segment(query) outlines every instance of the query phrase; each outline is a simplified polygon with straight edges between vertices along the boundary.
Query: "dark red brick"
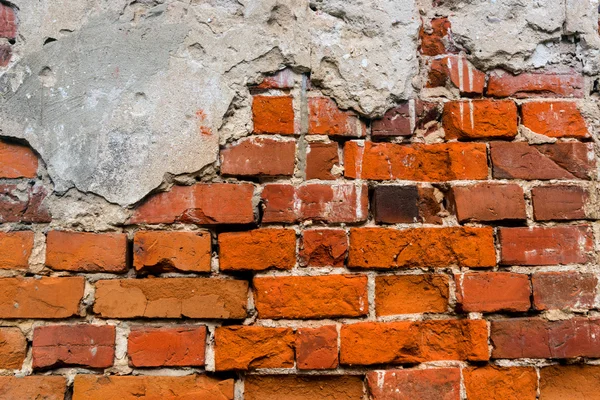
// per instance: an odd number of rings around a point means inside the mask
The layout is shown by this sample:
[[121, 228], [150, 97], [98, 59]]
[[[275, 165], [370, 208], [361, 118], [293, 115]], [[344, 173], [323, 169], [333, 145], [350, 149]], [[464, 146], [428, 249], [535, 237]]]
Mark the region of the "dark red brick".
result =
[[484, 222], [525, 220], [527, 218], [525, 204], [523, 189], [517, 184], [508, 184], [480, 183], [475, 185], [465, 186], [456, 186], [452, 188], [452, 203], [459, 222], [479, 221]]
[[225, 175], [252, 176], [292, 176], [294, 172], [295, 162], [295, 155], [296, 145], [294, 140], [280, 140], [269, 138], [262, 138], [251, 137], [245, 138], [221, 151], [221, 173]]
[[459, 368], [433, 368], [431, 369], [412, 369], [376, 371], [369, 372], [366, 377], [368, 390], [373, 400], [413, 400], [417, 399], [430, 400], [461, 400], [460, 389], [461, 376]]
[[12, 222], [35, 223], [45, 223], [51, 221], [51, 217], [45, 202], [47, 195], [47, 191], [43, 186], [36, 184], [25, 189], [21, 189], [19, 185], [13, 184], [4, 184], [0, 186], [0, 223]]
[[338, 146], [337, 142], [329, 142], [325, 143], [321, 142], [308, 143], [308, 147], [306, 157], [306, 179], [308, 180], [312, 179], [331, 180], [335, 179], [340, 173], [331, 173], [334, 166], [339, 165]]
[[301, 266], [316, 267], [322, 267], [326, 266], [343, 267], [348, 251], [348, 237], [346, 231], [342, 229], [311, 229], [303, 231], [299, 254], [299, 262]]
[[592, 213], [592, 205], [590, 201], [590, 194], [588, 190], [580, 186], [568, 185], [557, 185], [553, 186], [538, 186], [531, 189], [534, 217], [537, 221], [562, 220], [573, 220], [590, 218]]
[[495, 71], [490, 74], [488, 85], [487, 94], [496, 97], [515, 97], [519, 98], [536, 97], [583, 97], [584, 80], [582, 75], [576, 74], [529, 73], [522, 73], [516, 76], [502, 71]]
[[533, 288], [533, 298], [535, 308], [539, 310], [554, 309], [588, 309], [593, 307], [595, 301], [598, 278], [592, 273], [583, 273], [572, 271], [567, 271], [563, 272], [540, 272], [533, 274], [532, 280]]
[[441, 199], [436, 198], [434, 189], [420, 186], [415, 186], [377, 185], [373, 194], [373, 204], [372, 208], [376, 221], [380, 223], [415, 223], [419, 222], [441, 224], [443, 220], [438, 215], [442, 210], [440, 203]]
[[531, 294], [531, 287], [528, 275], [515, 273], [493, 272], [484, 272], [480, 273], [468, 273], [458, 279], [458, 288], [457, 299], [462, 309], [467, 312], [496, 312], [500, 311], [523, 312], [528, 310], [531, 306], [530, 298]]

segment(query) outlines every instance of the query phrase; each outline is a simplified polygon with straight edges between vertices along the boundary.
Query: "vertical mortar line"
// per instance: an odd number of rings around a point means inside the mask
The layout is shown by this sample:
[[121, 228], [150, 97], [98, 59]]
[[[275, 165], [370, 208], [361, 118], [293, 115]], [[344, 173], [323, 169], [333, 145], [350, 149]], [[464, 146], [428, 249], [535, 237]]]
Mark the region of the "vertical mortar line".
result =
[[302, 179], [304, 181], [306, 178], [306, 168], [307, 142], [305, 136], [308, 132], [308, 105], [307, 94], [308, 78], [307, 74], [302, 74], [302, 78], [300, 96], [300, 133], [297, 146], [297, 177]]
[[245, 382], [245, 374], [244, 374], [240, 372], [238, 375], [237, 379], [234, 380], [234, 400], [244, 400]]
[[212, 325], [207, 325], [206, 327], [207, 331], [205, 347], [205, 371], [214, 372], [215, 370], [215, 348], [214, 350], [215, 343], [214, 339], [215, 331], [216, 327]]

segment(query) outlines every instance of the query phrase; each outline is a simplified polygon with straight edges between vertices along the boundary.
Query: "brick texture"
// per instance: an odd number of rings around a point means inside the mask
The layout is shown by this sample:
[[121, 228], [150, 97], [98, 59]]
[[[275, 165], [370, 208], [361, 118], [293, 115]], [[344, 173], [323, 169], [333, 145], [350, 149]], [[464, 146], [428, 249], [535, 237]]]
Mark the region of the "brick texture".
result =
[[27, 344], [26, 339], [22, 332], [19, 328], [5, 327], [7, 328], [0, 328], [0, 369], [20, 369], [26, 356], [27, 348]]
[[457, 368], [446, 368], [442, 369], [414, 370], [398, 370], [376, 371], [369, 372], [366, 377], [368, 388], [373, 400], [390, 400], [394, 399], [403, 400], [409, 400], [417, 398], [427, 399], [456, 400], [460, 400], [460, 370]]
[[203, 366], [205, 361], [206, 326], [182, 326], [180, 327], [171, 327], [151, 328], [137, 327], [131, 330], [128, 339], [128, 350], [131, 365], [137, 367], [195, 366]]

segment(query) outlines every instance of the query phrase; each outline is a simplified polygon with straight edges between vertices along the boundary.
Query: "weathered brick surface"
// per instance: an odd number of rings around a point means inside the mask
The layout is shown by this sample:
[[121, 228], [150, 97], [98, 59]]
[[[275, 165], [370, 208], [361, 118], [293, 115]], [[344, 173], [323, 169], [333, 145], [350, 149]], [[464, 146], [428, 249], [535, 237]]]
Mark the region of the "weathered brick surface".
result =
[[593, 234], [589, 226], [558, 226], [556, 227], [512, 228], [500, 228], [499, 235], [501, 250], [501, 258], [500, 263], [506, 265], [547, 265], [581, 263], [591, 262], [594, 258], [593, 247]]
[[509, 73], [501, 72], [490, 73], [487, 91], [488, 95], [496, 97], [507, 97], [512, 96], [517, 98], [540, 97], [583, 97], [583, 91], [584, 83], [582, 75], [576, 74], [524, 73], [513, 75]]
[[47, 195], [46, 189], [40, 185], [28, 186], [26, 190], [21, 190], [20, 186], [15, 184], [4, 184], [0, 186], [0, 223], [20, 222], [27, 223], [45, 223], [51, 221], [51, 216], [45, 202]]
[[524, 312], [530, 308], [531, 285], [529, 280], [529, 276], [524, 274], [497, 272], [484, 272], [480, 273], [472, 273], [459, 277], [457, 285], [460, 289], [457, 293], [458, 300], [463, 310], [467, 312], [497, 312], [501, 311]]
[[244, 386], [244, 400], [278, 400], [282, 399], [297, 400], [355, 400], [362, 399], [363, 393], [363, 384], [361, 376], [279, 376], [275, 375], [271, 376], [249, 375]]
[[0, 278], [0, 318], [39, 318], [44, 319], [67, 318], [78, 314], [80, 302], [84, 294], [84, 277], [44, 277], [39, 279], [31, 278]]
[[343, 266], [348, 252], [348, 237], [346, 231], [341, 229], [310, 229], [303, 231], [299, 251], [299, 262], [301, 266], [316, 267], [321, 267], [328, 266], [339, 267]]
[[448, 360], [458, 360], [483, 361], [489, 358], [487, 343], [487, 323], [483, 320], [432, 320], [434, 321], [411, 322], [407, 321], [386, 323], [368, 322], [344, 325], [341, 330], [340, 362], [345, 365], [403, 364], [408, 363], [413, 364], [427, 361]]
[[362, 137], [366, 135], [366, 127], [364, 122], [359, 119], [357, 115], [350, 111], [344, 111], [340, 110], [332, 99], [323, 97], [308, 98], [309, 125], [308, 128], [308, 134], [315, 134], [337, 136], [341, 136]]
[[175, 271], [188, 272], [209, 272], [211, 267], [211, 236], [209, 232], [174, 232], [152, 231], [139, 231], [135, 233], [133, 247], [133, 266], [138, 271], [161, 272]]
[[514, 221], [527, 219], [523, 189], [518, 184], [506, 184], [480, 183], [475, 185], [463, 186], [456, 186], [452, 188], [453, 207], [460, 222], [478, 221], [483, 222], [503, 221], [510, 220]]
[[382, 118], [373, 120], [372, 122], [371, 129], [372, 135], [376, 137], [397, 136], [411, 136], [413, 132], [413, 123], [411, 120], [411, 114], [409, 102], [405, 102], [387, 111]]
[[573, 271], [566, 271], [564, 272], [540, 272], [533, 274], [532, 278], [533, 292], [533, 300], [535, 308], [539, 310], [554, 309], [584, 309], [593, 308], [596, 296], [598, 279], [596, 275], [592, 273], [581, 273]]
[[116, 331], [114, 326], [74, 325], [53, 325], [34, 328], [33, 339], [33, 368], [48, 368], [56, 366], [81, 366], [95, 368], [107, 368], [113, 364]]
[[460, 400], [460, 369], [456, 368], [441, 368], [439, 369], [417, 370], [397, 370], [375, 371], [369, 372], [366, 377], [369, 392], [373, 400], [411, 400], [417, 398], [421, 399]]
[[126, 271], [126, 245], [127, 239], [125, 234], [66, 232], [68, 231], [51, 231], [47, 233], [46, 246], [46, 265], [50, 268], [56, 270], [91, 272], [106, 272], [121, 273]]
[[600, 367], [595, 365], [555, 365], [540, 369], [540, 400], [556, 400], [571, 399], [576, 400], [595, 399], [600, 391]]
[[444, 275], [439, 275], [428, 274], [424, 275], [382, 276], [376, 277], [375, 284], [376, 311], [379, 316], [402, 314], [446, 312], [448, 307], [449, 299], [449, 295], [448, 278]]
[[335, 325], [330, 325], [317, 328], [302, 328], [297, 331], [295, 345], [296, 349], [297, 367], [303, 370], [311, 370], [334, 369], [338, 366], [338, 333]]
[[294, 364], [294, 334], [291, 328], [272, 328], [252, 326], [218, 327], [215, 332], [215, 366], [217, 371], [228, 370], [244, 370], [260, 368], [291, 368]]
[[220, 269], [224, 271], [231, 270], [253, 270], [258, 271], [272, 268], [285, 270], [290, 269], [295, 265], [296, 235], [293, 229], [262, 229], [245, 232], [220, 234], [218, 238]]
[[[19, 328], [11, 327], [0, 328], [0, 369], [20, 369], [22, 366], [26, 356], [27, 348], [27, 344], [25, 336]], [[337, 347], [336, 349], [336, 355], [337, 353]]]
[[484, 73], [476, 69], [467, 59], [464, 55], [450, 55], [442, 58], [438, 58], [431, 60], [426, 87], [445, 87], [450, 85], [459, 89], [461, 94], [470, 95], [482, 94], [486, 85]]
[[332, 275], [330, 276], [283, 277], [260, 277], [254, 279], [253, 284], [255, 291], [255, 306], [260, 318], [275, 319], [298, 319], [365, 316], [368, 312], [367, 285], [367, 277], [352, 275]]
[[33, 249], [34, 241], [34, 233], [30, 231], [18, 231], [16, 232], [0, 232], [0, 270], [6, 269], [11, 270], [24, 270], [28, 269], [29, 263], [29, 258]]
[[510, 139], [515, 137], [517, 133], [517, 108], [514, 102], [506, 100], [497, 101], [493, 100], [468, 100], [466, 101], [453, 101], [445, 103], [443, 115], [443, 125], [447, 139], [459, 139], [463, 140], [480, 139]]
[[127, 400], [135, 400], [140, 398], [174, 400], [184, 399], [213, 400], [234, 400], [234, 383], [232, 379], [221, 380], [203, 375], [173, 376], [116, 376], [94, 375], [76, 375], [73, 387], [73, 400], [102, 400], [116, 398]]
[[286, 135], [295, 133], [295, 127], [293, 105], [293, 100], [291, 96], [255, 96], [253, 99], [252, 109], [254, 126], [254, 133], [265, 134], [282, 134]]
[[0, 4], [0, 37], [9, 39], [13, 39], [16, 37], [17, 25], [17, 19], [15, 15], [15, 11], [13, 7], [12, 7], [7, 4]]
[[436, 18], [431, 20], [430, 25], [430, 30], [426, 30], [425, 27], [421, 27], [420, 34], [421, 43], [420, 46], [420, 52], [424, 55], [433, 56], [443, 54], [447, 52], [451, 52], [452, 48], [449, 49], [447, 45], [451, 26], [449, 19], [442, 16], [442, 18]]
[[551, 137], [559, 138], [563, 137], [584, 139], [589, 137], [589, 133], [584, 119], [577, 107], [577, 103], [561, 101], [554, 101], [552, 102], [529, 102], [525, 103], [521, 106], [522, 120], [523, 125], [535, 133]]
[[[31, 149], [23, 145], [6, 142], [0, 140], [0, 178], [33, 178], [36, 176], [38, 167], [38, 159]], [[0, 4], [0, 37], [2, 29], [1, 25], [2, 15], [5, 11], [7, 7]]]
[[376, 143], [368, 141], [350, 141], [345, 144], [344, 150], [345, 174], [347, 178], [379, 180], [393, 180], [391, 179], [422, 181], [481, 180], [488, 178], [486, 144], [476, 143], [410, 144]]
[[131, 366], [139, 367], [195, 366], [204, 366], [205, 360], [206, 326], [178, 326], [176, 327], [164, 327], [154, 328], [136, 327], [131, 330], [128, 339], [128, 351]]
[[348, 267], [377, 268], [385, 269], [397, 268], [444, 267], [455, 265], [467, 267], [490, 267], [496, 264], [493, 233], [492, 228], [421, 228], [400, 230], [388, 228], [355, 228], [350, 230], [350, 248], [348, 262]]
[[364, 221], [368, 216], [368, 190], [366, 185], [349, 183], [333, 184], [308, 183], [298, 187], [288, 184], [271, 184], [265, 185], [262, 195], [264, 213], [262, 221], [266, 223], [291, 223], [309, 220], [330, 223], [350, 223]]
[[576, 318], [560, 321], [549, 321], [539, 318], [517, 318], [492, 321], [490, 338], [493, 345], [492, 357], [513, 359], [518, 358], [551, 358], [600, 357], [600, 321], [595, 318]]
[[0, 398], [5, 399], [11, 399], [36, 400], [40, 399], [45, 400], [64, 400], [66, 389], [66, 378], [61, 376], [28, 376], [24, 377], [0, 376]]
[[218, 319], [242, 319], [246, 317], [247, 295], [248, 285], [247, 281], [224, 279], [202, 278], [162, 278], [156, 279], [99, 280], [95, 285], [96, 289], [95, 295], [94, 312], [104, 318], [180, 318], [184, 317], [193, 318]]
[[470, 400], [535, 400], [537, 393], [537, 379], [536, 369], [529, 367], [502, 367], [487, 366], [479, 368], [467, 368], [463, 373], [467, 397]]
[[268, 138], [263, 138], [250, 137], [241, 140], [237, 143], [229, 146], [220, 152], [221, 160], [221, 173], [225, 175], [254, 176], [290, 176], [294, 174], [296, 145], [294, 140], [279, 140]]
[[129, 221], [130, 224], [149, 223], [166, 223], [181, 222], [207, 225], [228, 224], [246, 224], [254, 221], [254, 208], [252, 202], [254, 186], [246, 183], [238, 184], [216, 183], [212, 184], [198, 184], [191, 186], [174, 186], [170, 191], [156, 194], [151, 196], [136, 209]]
[[332, 169], [337, 165], [339, 165], [338, 144], [335, 142], [314, 142], [308, 144], [308, 147], [306, 157], [306, 179], [308, 180], [312, 179], [331, 180], [336, 179], [336, 177], [339, 173], [333, 174]]
[[427, 223], [440, 224], [442, 221], [438, 214], [442, 211], [440, 201], [436, 196], [434, 188], [410, 185], [406, 186], [386, 185], [378, 185], [374, 190], [372, 200], [372, 208], [376, 222], [385, 223], [411, 223], [422, 222]]
[[562, 220], [573, 220], [589, 218], [592, 214], [591, 210], [593, 206], [590, 201], [590, 192], [583, 187], [571, 185], [553, 185], [551, 186], [538, 186], [531, 189], [534, 218], [539, 221]]

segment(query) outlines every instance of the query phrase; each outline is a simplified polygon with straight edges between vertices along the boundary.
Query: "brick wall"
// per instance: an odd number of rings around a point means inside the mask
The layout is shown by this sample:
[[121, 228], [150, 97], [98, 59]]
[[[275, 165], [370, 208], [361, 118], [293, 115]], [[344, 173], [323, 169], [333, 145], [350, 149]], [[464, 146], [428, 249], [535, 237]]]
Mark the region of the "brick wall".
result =
[[[596, 398], [600, 385], [600, 320], [598, 316], [596, 150], [592, 131], [581, 110], [588, 84], [580, 73], [477, 71], [453, 44], [448, 20], [441, 18], [430, 21], [432, 29], [421, 36], [422, 92], [375, 120], [365, 120], [351, 111], [339, 110], [334, 100], [301, 81], [306, 78], [287, 69], [252, 89], [252, 134], [222, 145], [217, 174], [201, 182], [175, 185], [149, 196], [128, 213], [127, 221], [97, 230], [89, 219], [73, 224], [51, 215], [48, 202], [53, 190], [43, 163], [27, 145], [5, 139], [0, 146], [0, 399], [296, 399], [317, 400], [384, 399], [505, 400]], [[452, 96], [427, 95], [427, 91], [442, 88]], [[4, 27], [0, 35], [14, 38], [15, 31]], [[3, 8], [1, 22], [13, 21]]]

